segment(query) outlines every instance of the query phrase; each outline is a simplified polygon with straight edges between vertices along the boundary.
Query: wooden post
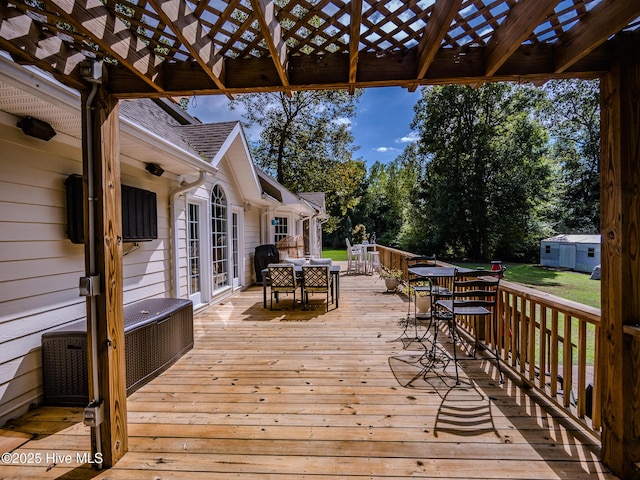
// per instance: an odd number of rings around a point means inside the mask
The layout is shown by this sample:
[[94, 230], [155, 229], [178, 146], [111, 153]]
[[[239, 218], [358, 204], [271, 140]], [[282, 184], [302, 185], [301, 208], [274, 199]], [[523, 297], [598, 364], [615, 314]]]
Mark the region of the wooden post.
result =
[[638, 342], [623, 333], [623, 326], [640, 323], [640, 33], [622, 34], [615, 45], [611, 72], [602, 78], [601, 87], [601, 222], [602, 244], [602, 324], [600, 341], [599, 374], [602, 384], [602, 460], [616, 475], [626, 479], [640, 478], [640, 471], [635, 467], [640, 458], [640, 359]]
[[[97, 338], [92, 338], [91, 328], [88, 328], [88, 349], [90, 353], [94, 341], [97, 352], [98, 392], [94, 387], [93, 368], [94, 362], [89, 352], [90, 390], [90, 399], [99, 399], [104, 405], [104, 420], [98, 429], [92, 428], [92, 460], [99, 460], [98, 451], [102, 454], [103, 466], [112, 467], [128, 450], [127, 427], [125, 358], [124, 343], [121, 202], [119, 146], [119, 115], [118, 100], [111, 96], [100, 86], [90, 108], [90, 113], [86, 116], [88, 96], [85, 92], [82, 98], [83, 116], [83, 171], [85, 182], [85, 264], [87, 277], [99, 277], [99, 293], [87, 299], [87, 323], [89, 327], [95, 321]], [[93, 198], [88, 198], [88, 181], [93, 176]], [[89, 231], [89, 223], [93, 224], [95, 239], [91, 246]], [[88, 217], [90, 203], [94, 203], [93, 223]]]

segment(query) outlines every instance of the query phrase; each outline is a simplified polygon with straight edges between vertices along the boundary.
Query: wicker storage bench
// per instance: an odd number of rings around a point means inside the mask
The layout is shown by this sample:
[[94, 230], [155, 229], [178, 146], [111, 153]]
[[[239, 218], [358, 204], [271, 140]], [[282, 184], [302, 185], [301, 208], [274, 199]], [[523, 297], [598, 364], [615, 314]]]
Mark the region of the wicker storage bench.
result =
[[[166, 369], [185, 353], [193, 347], [193, 306], [190, 300], [170, 298], [144, 300], [124, 307], [126, 374], [127, 395], [129, 395]], [[42, 351], [44, 400], [47, 405], [85, 406], [89, 403], [88, 392], [87, 341], [86, 321], [82, 320], [42, 334]]]

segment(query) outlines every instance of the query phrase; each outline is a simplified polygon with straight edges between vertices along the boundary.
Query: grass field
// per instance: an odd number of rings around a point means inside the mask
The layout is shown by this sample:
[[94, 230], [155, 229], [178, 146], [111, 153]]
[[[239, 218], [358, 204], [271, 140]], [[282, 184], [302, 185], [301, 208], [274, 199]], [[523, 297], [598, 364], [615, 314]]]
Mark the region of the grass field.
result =
[[[600, 281], [590, 279], [590, 275], [578, 272], [554, 270], [536, 265], [526, 264], [506, 264], [505, 279], [511, 282], [517, 283], [561, 297], [595, 307], [600, 309]], [[347, 256], [346, 250], [323, 250], [323, 257], [339, 261], [347, 261]], [[481, 266], [488, 269], [492, 266], [488, 264], [467, 264], [473, 268]]]
[[335, 261], [347, 261], [347, 251], [345, 250], [330, 250], [324, 249], [322, 253], [323, 253], [323, 258], [331, 258]]
[[[590, 275], [578, 272], [556, 270], [529, 264], [504, 264], [507, 268], [504, 279], [512, 282], [517, 283], [561, 297], [600, 309], [600, 281], [590, 279]], [[474, 264], [474, 266], [482, 266], [490, 270], [490, 265], [480, 265]]]

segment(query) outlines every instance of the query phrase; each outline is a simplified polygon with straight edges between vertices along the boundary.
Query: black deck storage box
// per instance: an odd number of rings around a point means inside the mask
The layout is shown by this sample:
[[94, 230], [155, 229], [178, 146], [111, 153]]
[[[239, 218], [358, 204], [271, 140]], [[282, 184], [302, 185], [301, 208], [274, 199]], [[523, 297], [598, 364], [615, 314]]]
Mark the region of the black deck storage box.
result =
[[[129, 395], [170, 366], [185, 353], [193, 347], [193, 306], [190, 300], [170, 298], [144, 300], [124, 307], [125, 335], [126, 378], [127, 395]], [[84, 406], [88, 405], [88, 378], [86, 334], [86, 321], [82, 320], [46, 333], [42, 337], [43, 382], [45, 403], [51, 405]]]

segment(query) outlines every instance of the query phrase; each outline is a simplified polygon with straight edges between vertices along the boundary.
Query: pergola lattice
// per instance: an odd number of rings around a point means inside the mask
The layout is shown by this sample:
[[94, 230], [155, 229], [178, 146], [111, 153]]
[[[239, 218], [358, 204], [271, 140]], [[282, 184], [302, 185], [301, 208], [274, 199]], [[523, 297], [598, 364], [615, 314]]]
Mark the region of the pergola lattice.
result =
[[85, 88], [77, 67], [86, 55], [109, 63], [110, 92], [121, 97], [206, 94], [317, 88], [353, 88], [369, 86], [400, 85], [413, 89], [422, 84], [459, 82], [474, 83], [496, 80], [541, 80], [564, 76], [593, 76], [610, 68], [606, 40], [622, 30], [637, 30], [640, 26], [640, 2], [620, 0], [382, 0], [280, 0], [272, 2], [264, 0], [195, 1], [175, 0], [104, 1], [92, 0], [25, 0], [5, 2], [0, 7], [0, 47], [11, 53], [17, 61], [36, 64], [76, 88]]

